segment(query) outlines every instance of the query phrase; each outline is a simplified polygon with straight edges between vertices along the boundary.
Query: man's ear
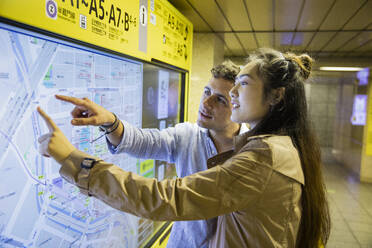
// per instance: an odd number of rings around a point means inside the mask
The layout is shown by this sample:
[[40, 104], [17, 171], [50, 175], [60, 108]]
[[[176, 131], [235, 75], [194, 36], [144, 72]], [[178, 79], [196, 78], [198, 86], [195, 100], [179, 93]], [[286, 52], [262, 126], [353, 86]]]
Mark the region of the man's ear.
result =
[[273, 89], [272, 92], [272, 96], [271, 103], [269, 104], [274, 105], [275, 105], [284, 99], [285, 92], [285, 88], [284, 87], [280, 87], [276, 89]]

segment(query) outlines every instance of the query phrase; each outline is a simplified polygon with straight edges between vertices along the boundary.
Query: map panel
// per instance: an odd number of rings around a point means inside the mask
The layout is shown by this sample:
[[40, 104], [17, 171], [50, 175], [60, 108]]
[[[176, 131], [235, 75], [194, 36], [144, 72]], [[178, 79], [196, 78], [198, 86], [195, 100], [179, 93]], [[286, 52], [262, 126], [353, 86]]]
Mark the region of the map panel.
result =
[[120, 119], [124, 119], [137, 127], [142, 127], [143, 64], [77, 46], [48, 39], [0, 24], [0, 124], [0, 247], [138, 247], [152, 232], [154, 223], [116, 210], [95, 199], [80, 194], [78, 188], [65, 182], [58, 173], [60, 166], [52, 160], [39, 155], [37, 138], [48, 131], [45, 124], [35, 111], [37, 106], [41, 106], [55, 121], [68, 138], [78, 149], [112, 162], [126, 170], [137, 173], [141, 161], [124, 154], [112, 156], [108, 151], [104, 137], [92, 142], [101, 135], [97, 127], [73, 127], [70, 123], [73, 105], [55, 100], [54, 95], [59, 94], [88, 98], [117, 114]]

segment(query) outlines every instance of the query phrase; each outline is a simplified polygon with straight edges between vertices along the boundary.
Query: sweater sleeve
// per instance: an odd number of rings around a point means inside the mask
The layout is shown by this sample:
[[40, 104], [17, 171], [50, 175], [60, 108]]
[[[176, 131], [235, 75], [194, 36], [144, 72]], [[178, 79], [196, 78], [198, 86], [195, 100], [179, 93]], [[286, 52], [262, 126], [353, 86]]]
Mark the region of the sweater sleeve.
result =
[[178, 124], [174, 127], [170, 127], [162, 130], [154, 129], [142, 129], [134, 126], [123, 120], [124, 132], [122, 140], [118, 146], [114, 146], [106, 139], [109, 150], [113, 154], [122, 153], [124, 152], [138, 158], [148, 158], [161, 160], [174, 163], [178, 154], [179, 144], [180, 143], [179, 138], [188, 134], [188, 124], [184, 123]]

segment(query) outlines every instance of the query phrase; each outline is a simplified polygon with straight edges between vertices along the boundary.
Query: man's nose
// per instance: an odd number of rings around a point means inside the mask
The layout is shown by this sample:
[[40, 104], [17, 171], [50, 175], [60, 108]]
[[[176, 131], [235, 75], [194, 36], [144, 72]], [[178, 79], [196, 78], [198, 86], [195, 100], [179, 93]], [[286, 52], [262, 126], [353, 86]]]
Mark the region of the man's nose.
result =
[[206, 97], [203, 101], [203, 107], [207, 109], [210, 109], [212, 105], [214, 100], [213, 96], [210, 96]]

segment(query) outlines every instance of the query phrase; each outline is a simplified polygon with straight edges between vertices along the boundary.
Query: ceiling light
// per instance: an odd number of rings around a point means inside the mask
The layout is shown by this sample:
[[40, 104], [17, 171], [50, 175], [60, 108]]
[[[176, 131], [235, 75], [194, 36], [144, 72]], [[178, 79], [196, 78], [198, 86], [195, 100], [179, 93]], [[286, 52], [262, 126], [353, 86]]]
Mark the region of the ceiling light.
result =
[[360, 67], [359, 67], [321, 67], [318, 69], [325, 71], [359, 71], [364, 69]]

